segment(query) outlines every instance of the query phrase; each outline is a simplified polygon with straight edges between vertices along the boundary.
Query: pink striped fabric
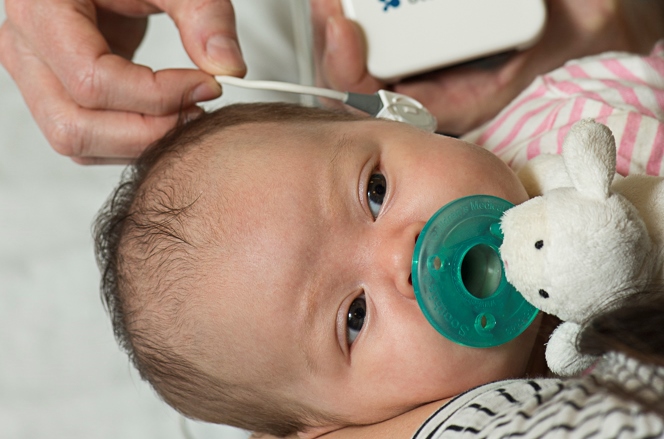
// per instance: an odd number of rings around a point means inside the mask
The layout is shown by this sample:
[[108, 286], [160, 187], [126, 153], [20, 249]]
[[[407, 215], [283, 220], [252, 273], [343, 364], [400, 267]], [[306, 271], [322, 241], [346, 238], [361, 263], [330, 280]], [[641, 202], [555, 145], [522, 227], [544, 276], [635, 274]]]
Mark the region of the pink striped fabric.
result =
[[648, 56], [613, 52], [571, 61], [564, 66], [538, 78], [496, 117], [479, 128], [465, 135], [463, 139], [483, 146], [492, 151], [516, 169], [522, 166], [525, 162], [542, 153], [560, 153], [563, 141], [571, 126], [579, 120], [590, 117], [607, 125], [615, 136], [618, 155], [618, 172], [624, 175], [635, 173], [647, 173], [653, 175], [664, 175], [664, 77], [664, 40], [659, 42]]

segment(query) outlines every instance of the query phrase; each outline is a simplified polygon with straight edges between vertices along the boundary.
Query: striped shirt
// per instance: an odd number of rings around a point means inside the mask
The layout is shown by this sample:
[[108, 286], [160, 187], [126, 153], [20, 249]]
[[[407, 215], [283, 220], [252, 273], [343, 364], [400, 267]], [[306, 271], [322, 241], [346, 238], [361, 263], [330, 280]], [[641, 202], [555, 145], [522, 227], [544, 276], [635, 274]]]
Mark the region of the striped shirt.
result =
[[617, 150], [617, 171], [623, 175], [641, 173], [664, 175], [663, 158], [664, 150], [664, 40], [657, 43], [649, 56], [612, 52], [568, 62], [562, 67], [539, 77], [500, 113], [490, 121], [464, 136], [464, 140], [486, 147], [517, 170], [527, 161], [542, 153], [560, 153], [565, 136], [574, 122], [590, 117], [608, 126], [615, 135]]
[[592, 373], [584, 377], [564, 380], [556, 379], [511, 380], [492, 383], [471, 390], [455, 398], [432, 415], [414, 435], [412, 439], [495, 438], [556, 438], [563, 437], [586, 438], [664, 438], [664, 419], [650, 411], [646, 411], [641, 403], [608, 390], [607, 384], [617, 385], [621, 389], [629, 391], [642, 401], [651, 402], [664, 400], [664, 368], [652, 368], [620, 354], [609, 354]]

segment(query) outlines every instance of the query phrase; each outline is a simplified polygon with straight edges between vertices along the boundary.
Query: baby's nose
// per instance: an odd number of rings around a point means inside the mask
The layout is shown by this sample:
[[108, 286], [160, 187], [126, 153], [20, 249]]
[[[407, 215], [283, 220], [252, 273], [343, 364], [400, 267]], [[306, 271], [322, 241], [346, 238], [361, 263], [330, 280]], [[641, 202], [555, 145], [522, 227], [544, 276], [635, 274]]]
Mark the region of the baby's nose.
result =
[[394, 283], [396, 288], [400, 294], [407, 298], [414, 299], [415, 297], [411, 272], [413, 253], [417, 239], [425, 223], [412, 223], [397, 233], [391, 241], [391, 245], [386, 249], [389, 259], [388, 268], [394, 278]]

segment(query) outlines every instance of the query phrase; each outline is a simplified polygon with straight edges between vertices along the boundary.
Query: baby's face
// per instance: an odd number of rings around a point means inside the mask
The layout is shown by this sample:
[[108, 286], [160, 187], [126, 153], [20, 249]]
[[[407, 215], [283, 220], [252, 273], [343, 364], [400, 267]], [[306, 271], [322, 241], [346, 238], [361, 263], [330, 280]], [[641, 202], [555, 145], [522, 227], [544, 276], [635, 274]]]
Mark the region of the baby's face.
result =
[[411, 260], [418, 235], [429, 218], [441, 207], [456, 198], [476, 194], [491, 194], [519, 204], [527, 199], [526, 193], [510, 169], [490, 152], [455, 139], [427, 133], [396, 122], [366, 121], [305, 125], [253, 125], [240, 127], [243, 133], [251, 132], [252, 142], [271, 146], [246, 148], [247, 162], [219, 176], [228, 182], [219, 190], [228, 201], [219, 218], [233, 252], [221, 250], [216, 272], [219, 287], [209, 289], [209, 313], [216, 323], [235, 330], [234, 346], [247, 360], [237, 368], [267, 367], [273, 371], [272, 385], [315, 407], [356, 423], [372, 423], [392, 417], [424, 403], [451, 397], [478, 384], [523, 374], [531, 349], [535, 330], [531, 329], [514, 341], [494, 349], [476, 349], [459, 346], [437, 333], [426, 320], [416, 302], [411, 279]]

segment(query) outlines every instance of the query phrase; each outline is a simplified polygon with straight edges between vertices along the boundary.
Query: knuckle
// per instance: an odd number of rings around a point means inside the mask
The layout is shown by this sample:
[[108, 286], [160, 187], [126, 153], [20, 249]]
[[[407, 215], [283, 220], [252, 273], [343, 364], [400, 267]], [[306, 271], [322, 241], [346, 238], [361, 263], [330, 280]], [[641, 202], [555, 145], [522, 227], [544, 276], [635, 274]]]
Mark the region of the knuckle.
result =
[[[168, 86], [159, 80], [157, 74], [151, 72], [151, 75], [145, 80], [143, 90], [149, 98], [144, 100], [140, 108], [140, 112], [148, 115], [157, 116], [163, 116], [169, 114], [178, 109], [187, 98], [185, 94], [177, 98], [172, 86]], [[139, 107], [135, 106], [131, 111], [139, 112]]]
[[104, 105], [100, 102], [101, 96], [101, 89], [98, 71], [92, 62], [91, 64], [80, 69], [77, 69], [67, 82], [67, 89], [74, 100], [80, 105], [87, 108], [98, 108]]
[[174, 12], [181, 22], [186, 20], [188, 16], [194, 15], [208, 19], [212, 19], [216, 22], [215, 27], [221, 25], [222, 30], [227, 36], [234, 37], [236, 32], [235, 11], [232, 2], [227, 0], [222, 1], [218, 0], [197, 0], [194, 2], [178, 2], [179, 6]]
[[62, 155], [70, 157], [76, 157], [82, 155], [83, 149], [83, 138], [81, 126], [76, 123], [76, 118], [64, 115], [51, 120], [44, 130], [45, 135], [52, 147], [56, 152]]
[[164, 92], [162, 92], [157, 94], [156, 99], [155, 106], [152, 111], [153, 115], [158, 116], [164, 116], [171, 113], [173, 110], [173, 106], [168, 98]]

